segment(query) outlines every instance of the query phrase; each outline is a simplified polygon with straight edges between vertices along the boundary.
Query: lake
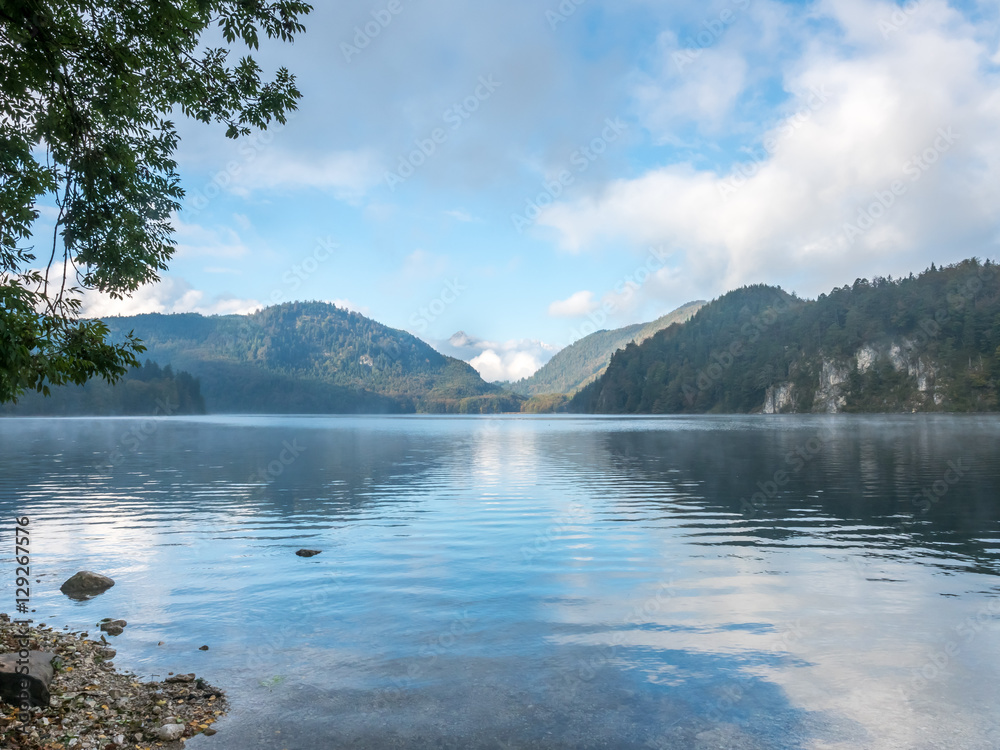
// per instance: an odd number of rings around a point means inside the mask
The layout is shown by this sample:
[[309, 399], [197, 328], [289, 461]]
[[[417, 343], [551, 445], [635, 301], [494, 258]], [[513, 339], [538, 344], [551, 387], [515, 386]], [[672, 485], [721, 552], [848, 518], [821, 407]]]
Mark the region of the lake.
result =
[[[60, 628], [91, 629], [104, 616], [128, 620], [115, 664], [148, 678], [192, 670], [228, 692], [234, 707], [213, 738], [196, 737], [187, 746], [217, 750], [347, 748], [1000, 748], [1000, 419], [994, 416], [612, 417], [211, 417], [184, 419], [0, 420], [0, 511], [7, 520], [0, 535], [0, 611], [13, 612], [13, 517], [31, 518], [34, 618]], [[82, 568], [112, 576], [118, 585], [90, 602], [72, 602], [58, 591], [61, 582]], [[302, 547], [323, 551], [309, 560], [293, 554]]]

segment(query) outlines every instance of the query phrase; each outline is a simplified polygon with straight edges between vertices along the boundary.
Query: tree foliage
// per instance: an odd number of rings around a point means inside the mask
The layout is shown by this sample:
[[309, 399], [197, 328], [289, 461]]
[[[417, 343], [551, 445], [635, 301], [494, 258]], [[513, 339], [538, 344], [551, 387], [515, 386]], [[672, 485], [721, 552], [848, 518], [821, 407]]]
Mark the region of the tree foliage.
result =
[[[138, 363], [142, 343], [132, 335], [112, 344], [102, 322], [80, 319], [80, 290], [93, 289], [119, 299], [158, 279], [173, 251], [171, 218], [183, 197], [173, 155], [179, 142], [173, 113], [225, 126], [227, 137], [235, 138], [276, 121], [283, 123], [300, 96], [293, 75], [281, 67], [270, 81], [263, 80], [261, 68], [249, 53], [233, 64], [228, 47], [204, 43], [214, 37], [255, 50], [262, 36], [288, 42], [305, 29], [299, 19], [311, 11], [309, 4], [289, 0], [0, 0], [0, 402], [15, 400], [26, 388], [48, 393], [48, 384], [82, 383], [97, 375], [113, 382]], [[41, 209], [52, 226], [52, 236], [35, 237]]]
[[161, 368], [157, 363], [147, 360], [144, 365], [125, 374], [115, 385], [99, 380], [80, 385], [69, 385], [53, 389], [51, 395], [47, 397], [35, 392], [26, 393], [16, 404], [10, 403], [0, 406], [0, 412], [13, 416], [164, 416], [205, 414], [205, 403], [200, 390], [200, 381], [185, 371], [175, 373], [170, 365]]
[[[616, 354], [603, 377], [577, 394], [569, 407], [574, 411], [618, 413], [740, 413], [761, 410], [769, 387], [788, 385], [797, 396], [796, 412], [822, 408], [822, 402], [813, 402], [832, 366], [847, 377], [837, 387], [845, 398], [844, 411], [881, 412], [922, 410], [993, 411], [1000, 409], [1000, 266], [972, 259], [949, 267], [933, 267], [917, 277], [862, 279], [810, 301], [798, 299], [777, 288], [759, 285], [730, 292], [701, 309], [687, 324], [668, 327], [640, 345], [633, 344]], [[862, 373], [858, 357], [863, 348], [878, 355]]]
[[268, 308], [252, 314], [207, 317], [192, 313], [171, 315], [154, 314], [106, 319], [114, 337], [135, 329], [143, 338], [152, 357], [199, 376], [209, 411], [252, 413], [487, 413], [519, 410], [522, 398], [505, 393], [498, 386], [484, 382], [470, 365], [441, 354], [411, 334], [387, 327], [360, 314], [319, 302], [295, 302]]
[[648, 324], [639, 323], [613, 330], [602, 330], [589, 334], [558, 352], [552, 359], [533, 375], [512, 384], [511, 389], [518, 393], [533, 396], [551, 394], [572, 394], [598, 378], [606, 369], [614, 352], [633, 342], [640, 343], [670, 325], [686, 321], [706, 303], [698, 301], [688, 303]]

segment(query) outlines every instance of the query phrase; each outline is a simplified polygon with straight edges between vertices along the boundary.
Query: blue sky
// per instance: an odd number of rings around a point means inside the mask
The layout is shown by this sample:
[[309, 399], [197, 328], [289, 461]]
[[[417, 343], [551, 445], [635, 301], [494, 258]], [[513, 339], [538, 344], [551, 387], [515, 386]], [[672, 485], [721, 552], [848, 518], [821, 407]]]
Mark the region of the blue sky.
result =
[[376, 0], [318, 3], [295, 45], [266, 44], [257, 55], [267, 70], [284, 64], [297, 75], [304, 98], [287, 126], [232, 143], [217, 128], [184, 122], [178, 160], [188, 198], [177, 219], [178, 251], [163, 281], [120, 303], [89, 295], [86, 308], [92, 315], [157, 311], [243, 312], [279, 301], [314, 299], [337, 301], [471, 362], [489, 379], [526, 376], [569, 342], [594, 329], [650, 320], [693, 299], [710, 299], [741, 284], [768, 282], [809, 297], [862, 276], [897, 275], [974, 255], [996, 258], [1000, 232], [1000, 55], [997, 3], [728, 0], [706, 3], [639, 0]]

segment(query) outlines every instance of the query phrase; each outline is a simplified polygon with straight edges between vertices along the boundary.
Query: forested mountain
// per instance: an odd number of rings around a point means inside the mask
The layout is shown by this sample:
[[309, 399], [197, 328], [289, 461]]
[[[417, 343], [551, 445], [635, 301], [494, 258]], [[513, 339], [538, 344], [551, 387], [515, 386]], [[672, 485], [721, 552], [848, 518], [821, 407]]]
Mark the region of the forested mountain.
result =
[[336, 413], [487, 412], [519, 409], [520, 399], [504, 393], [500, 387], [488, 384], [466, 363], [444, 356], [410, 334], [387, 327], [365, 317], [326, 303], [286, 303], [248, 315], [204, 316], [197, 314], [154, 314], [105, 319], [113, 334], [120, 337], [133, 330], [147, 347], [147, 356], [200, 377], [205, 403], [209, 412], [238, 413]]
[[687, 324], [668, 327], [640, 345], [630, 345], [616, 354], [603, 377], [577, 394], [570, 405], [570, 410], [608, 413], [864, 412], [997, 410], [1000, 373], [1000, 265], [973, 259], [947, 268], [931, 268], [916, 278], [859, 280], [812, 301], [802, 300], [775, 287], [751, 286], [729, 293], [702, 308]]
[[634, 324], [620, 329], [598, 331], [579, 340], [559, 352], [544, 366], [532, 376], [512, 384], [511, 389], [518, 393], [535, 396], [545, 394], [572, 394], [597, 378], [605, 371], [614, 353], [631, 342], [642, 342], [657, 332], [675, 323], [684, 323], [705, 304], [702, 300], [687, 304], [649, 323]]
[[50, 397], [34, 391], [29, 391], [19, 398], [17, 404], [5, 403], [0, 414], [12, 416], [145, 416], [149, 415], [164, 416], [199, 414], [205, 413], [205, 403], [200, 391], [200, 382], [188, 372], [174, 372], [170, 364], [162, 368], [156, 363], [148, 360], [143, 366], [127, 373], [121, 381], [113, 386], [102, 380], [93, 380], [81, 386], [71, 385], [52, 388]]

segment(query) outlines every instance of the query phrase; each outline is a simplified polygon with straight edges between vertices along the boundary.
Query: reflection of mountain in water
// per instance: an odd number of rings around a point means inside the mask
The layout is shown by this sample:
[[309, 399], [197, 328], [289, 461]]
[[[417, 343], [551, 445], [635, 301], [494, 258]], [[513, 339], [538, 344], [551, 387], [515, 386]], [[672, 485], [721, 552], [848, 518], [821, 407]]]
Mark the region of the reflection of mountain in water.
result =
[[570, 445], [552, 435], [539, 442], [551, 458], [571, 465], [579, 482], [623, 511], [622, 522], [646, 518], [682, 519], [692, 535], [703, 534], [698, 543], [769, 545], [817, 536], [841, 552], [862, 547], [869, 553], [917, 552], [927, 563], [947, 567], [959, 565], [976, 572], [1000, 572], [997, 530], [1000, 525], [1000, 479], [995, 458], [995, 426], [991, 418], [936, 416], [921, 417], [801, 417], [776, 425], [773, 418], [742, 417], [649, 419], [616, 424], [611, 430], [580, 431]]

